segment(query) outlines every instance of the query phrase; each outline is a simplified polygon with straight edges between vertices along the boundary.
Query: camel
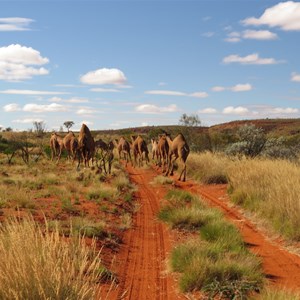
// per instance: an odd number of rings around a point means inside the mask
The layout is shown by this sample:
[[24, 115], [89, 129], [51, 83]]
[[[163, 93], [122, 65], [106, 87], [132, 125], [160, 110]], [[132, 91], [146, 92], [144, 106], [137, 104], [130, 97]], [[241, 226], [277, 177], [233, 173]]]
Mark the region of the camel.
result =
[[171, 176], [173, 175], [174, 167], [174, 162], [179, 158], [183, 165], [183, 168], [178, 179], [180, 182], [183, 174], [183, 181], [187, 180], [186, 179], [186, 161], [190, 151], [189, 147], [183, 135], [180, 132], [173, 141], [168, 134], [167, 136], [166, 134], [166, 139], [168, 143], [169, 147], [168, 162], [168, 166], [167, 170], [165, 174], [166, 176], [170, 174]]
[[106, 143], [101, 139], [100, 139], [96, 141], [95, 142], [96, 153], [96, 157], [98, 160], [98, 151], [100, 151], [99, 155], [100, 157], [100, 165], [99, 167], [97, 161], [96, 162], [99, 169], [101, 169], [101, 165], [103, 166], [104, 170], [104, 171], [107, 175], [106, 162], [108, 163], [108, 173], [111, 174], [111, 170], [112, 162], [114, 158], [114, 156], [113, 152], [114, 146], [112, 142]]
[[152, 160], [154, 160], [155, 156], [157, 161], [158, 161], [159, 154], [158, 151], [158, 143], [156, 139], [151, 139], [151, 143], [152, 147], [151, 151], [152, 153]]
[[69, 131], [65, 137], [63, 139], [63, 144], [65, 149], [66, 149], [68, 157], [68, 159], [73, 158], [73, 162], [75, 160], [77, 147], [75, 146], [78, 146], [78, 142], [76, 138], [74, 133], [71, 131]]
[[128, 141], [126, 141], [124, 137], [121, 137], [118, 141], [116, 138], [113, 142], [113, 143], [117, 150], [119, 154], [119, 161], [121, 158], [122, 152], [124, 155], [124, 157], [126, 161], [126, 167], [128, 162], [130, 159], [130, 163], [132, 161], [130, 151], [130, 145]]
[[82, 124], [78, 139], [78, 149], [80, 153], [79, 156], [79, 160], [77, 168], [79, 168], [80, 163], [81, 161], [81, 157], [84, 161], [85, 167], [88, 166], [89, 168], [89, 160], [94, 158], [95, 150], [95, 143], [90, 131], [88, 127], [84, 124]]
[[55, 132], [54, 131], [51, 135], [50, 140], [51, 158], [52, 162], [54, 158], [54, 157], [58, 156], [57, 162], [58, 162], [61, 156], [62, 151], [64, 147], [63, 138]]
[[138, 156], [138, 161], [139, 167], [141, 166], [143, 159], [143, 153], [145, 153], [145, 157], [146, 163], [149, 163], [149, 159], [148, 154], [149, 153], [146, 142], [145, 141], [139, 134], [136, 138], [136, 136], [131, 136], [133, 153], [134, 154], [134, 158], [135, 166], [137, 165], [137, 158]]
[[162, 167], [162, 172], [165, 172], [165, 165], [166, 167], [168, 163], [169, 145], [167, 141], [166, 136], [165, 134], [162, 135], [160, 135], [159, 138], [157, 145], [158, 155], [158, 165]]

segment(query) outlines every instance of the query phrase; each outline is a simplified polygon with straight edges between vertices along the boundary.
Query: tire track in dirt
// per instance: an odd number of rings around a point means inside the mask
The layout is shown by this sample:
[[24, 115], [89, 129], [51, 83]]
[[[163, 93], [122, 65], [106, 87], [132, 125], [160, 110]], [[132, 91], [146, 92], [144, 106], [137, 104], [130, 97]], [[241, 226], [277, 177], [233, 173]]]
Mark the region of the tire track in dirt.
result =
[[239, 212], [237, 208], [229, 206], [229, 198], [226, 191], [227, 185], [202, 185], [189, 180], [188, 182], [176, 182], [176, 186], [183, 189], [199, 195], [211, 205], [219, 208], [223, 211], [225, 216], [235, 224], [239, 228], [244, 240], [249, 247], [251, 251], [261, 257], [265, 274], [268, 279], [274, 284], [282, 288], [288, 288], [294, 290], [300, 291], [300, 257], [297, 255], [289, 252], [278, 243], [267, 239], [263, 233], [249, 220]]
[[166, 225], [157, 220], [157, 214], [159, 210], [159, 201], [163, 196], [165, 191], [161, 189], [154, 189], [150, 183], [155, 175], [152, 169], [135, 169], [128, 165], [127, 170], [131, 181], [139, 187], [136, 193], [137, 200], [140, 205], [140, 209], [134, 216], [132, 228], [127, 231], [124, 235], [124, 242], [116, 259], [119, 284], [115, 292], [111, 293], [109, 299], [134, 299], [142, 300], [147, 299], [151, 300], [156, 299], [166, 300], [183, 299], [183, 297], [179, 294], [175, 280], [166, 271], [166, 259], [171, 249], [171, 234]]

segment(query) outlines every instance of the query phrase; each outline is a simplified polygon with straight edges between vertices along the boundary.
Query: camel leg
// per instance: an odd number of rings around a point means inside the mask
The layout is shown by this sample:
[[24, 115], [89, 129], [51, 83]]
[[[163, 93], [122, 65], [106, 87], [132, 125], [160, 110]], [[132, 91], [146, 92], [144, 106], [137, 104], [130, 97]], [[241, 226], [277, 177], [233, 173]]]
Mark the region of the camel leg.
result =
[[175, 157], [171, 162], [171, 167], [170, 176], [173, 176], [174, 174], [174, 164], [178, 157], [179, 156], [175, 156]]

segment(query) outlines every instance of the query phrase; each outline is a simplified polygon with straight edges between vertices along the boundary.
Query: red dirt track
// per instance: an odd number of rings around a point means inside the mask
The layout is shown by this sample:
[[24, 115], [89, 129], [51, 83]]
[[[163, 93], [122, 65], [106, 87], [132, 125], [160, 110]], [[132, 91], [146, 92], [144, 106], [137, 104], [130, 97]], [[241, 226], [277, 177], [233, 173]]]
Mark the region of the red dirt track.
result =
[[[149, 184], [158, 173], [155, 169], [141, 169], [128, 166], [127, 171], [131, 180], [139, 187], [136, 195], [140, 208], [133, 218], [133, 227], [125, 233], [122, 246], [116, 260], [116, 270], [119, 280], [117, 288], [111, 292], [108, 299], [130, 299], [134, 300], [157, 299], [165, 300], [186, 299], [178, 290], [178, 284], [170, 273], [166, 272], [167, 267], [166, 262], [176, 239], [173, 232], [164, 224], [156, 219], [159, 209], [160, 201], [166, 193], [166, 188]], [[262, 259], [264, 271], [270, 282], [276, 286], [300, 291], [300, 257], [287, 251], [279, 244], [268, 239], [248, 220], [234, 207], [230, 207], [225, 185], [201, 185], [189, 180], [185, 183], [176, 182], [175, 186], [199, 195], [210, 205], [220, 208], [228, 219], [235, 223], [251, 251], [259, 255]]]
[[166, 225], [157, 220], [157, 214], [159, 210], [159, 201], [163, 198], [165, 191], [161, 189], [154, 188], [150, 183], [156, 174], [154, 174], [153, 170], [135, 169], [128, 165], [127, 170], [130, 176], [130, 180], [138, 186], [138, 190], [136, 196], [140, 206], [139, 210], [134, 218], [133, 228], [127, 231], [124, 236], [124, 243], [121, 247], [120, 252], [117, 258], [119, 284], [116, 290], [110, 294], [109, 299], [133, 299], [142, 300], [147, 299], [151, 300], [156, 299], [166, 300], [181, 299], [178, 291], [177, 284], [172, 277], [167, 271], [166, 259], [171, 249], [171, 234]]

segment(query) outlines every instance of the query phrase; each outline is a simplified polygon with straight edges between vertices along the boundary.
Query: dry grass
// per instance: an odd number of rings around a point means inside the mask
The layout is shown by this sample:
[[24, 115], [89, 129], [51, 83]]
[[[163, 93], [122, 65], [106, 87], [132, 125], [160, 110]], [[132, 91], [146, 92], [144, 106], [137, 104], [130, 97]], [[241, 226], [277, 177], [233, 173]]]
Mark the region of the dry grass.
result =
[[99, 257], [99, 253], [95, 249], [95, 243], [90, 247], [86, 246], [82, 238], [79, 237], [71, 239], [66, 242], [61, 239], [58, 230], [44, 232], [31, 218], [28, 218], [21, 222], [14, 219], [7, 222], [0, 227], [0, 299], [95, 299], [96, 295], [96, 285], [99, 279], [101, 267], [101, 262]]
[[231, 199], [236, 203], [253, 212], [260, 218], [265, 220], [278, 232], [290, 240], [300, 241], [300, 203], [299, 199], [300, 173], [300, 169], [298, 164], [285, 160], [257, 159], [231, 159], [221, 154], [205, 153], [193, 154], [188, 158], [188, 173], [195, 179], [205, 183], [219, 183], [223, 182], [222, 178], [228, 180]]
[[210, 184], [215, 183], [227, 183], [227, 175], [226, 171], [231, 161], [225, 156], [221, 154], [214, 153], [208, 152], [198, 154], [192, 153], [188, 156], [187, 165], [188, 175], [193, 177], [194, 179], [204, 183]]
[[288, 238], [299, 241], [300, 239], [300, 221], [299, 217], [300, 213], [299, 189], [300, 183], [300, 169], [298, 165], [287, 161], [278, 161], [254, 159], [256, 160], [243, 160], [232, 164], [228, 171], [228, 175], [230, 179], [230, 189], [232, 199], [238, 204], [242, 205], [256, 213], [262, 217], [268, 219], [276, 230]]

